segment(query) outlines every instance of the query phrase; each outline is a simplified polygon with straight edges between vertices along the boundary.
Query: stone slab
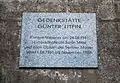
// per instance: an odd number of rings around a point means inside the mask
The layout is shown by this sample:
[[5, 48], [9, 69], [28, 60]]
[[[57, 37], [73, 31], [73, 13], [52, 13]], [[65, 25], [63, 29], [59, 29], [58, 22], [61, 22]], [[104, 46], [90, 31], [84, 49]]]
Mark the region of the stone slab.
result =
[[21, 41], [20, 56], [19, 67], [74, 67], [87, 68], [91, 67], [95, 68], [98, 67], [97, 47], [96, 27], [96, 14], [94, 13], [23, 13], [22, 20], [22, 28]]

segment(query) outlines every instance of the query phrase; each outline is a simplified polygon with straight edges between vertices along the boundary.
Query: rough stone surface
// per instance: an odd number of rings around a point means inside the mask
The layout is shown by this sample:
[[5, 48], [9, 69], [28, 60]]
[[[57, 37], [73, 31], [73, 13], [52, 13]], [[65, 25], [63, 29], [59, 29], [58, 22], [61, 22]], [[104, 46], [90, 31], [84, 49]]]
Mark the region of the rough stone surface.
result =
[[[56, 3], [51, 0], [51, 2], [48, 2], [48, 0], [0, 0], [0, 83], [119, 83], [120, 81], [120, 29], [120, 23], [119, 16], [120, 18], [119, 11], [119, 0], [68, 0], [68, 3], [63, 0], [59, 0]], [[18, 65], [20, 45], [21, 21], [21, 15], [23, 11], [28, 12], [67, 12], [65, 11], [72, 12], [96, 12], [97, 14], [97, 33], [98, 43], [99, 63], [99, 68], [97, 69], [19, 69]]]

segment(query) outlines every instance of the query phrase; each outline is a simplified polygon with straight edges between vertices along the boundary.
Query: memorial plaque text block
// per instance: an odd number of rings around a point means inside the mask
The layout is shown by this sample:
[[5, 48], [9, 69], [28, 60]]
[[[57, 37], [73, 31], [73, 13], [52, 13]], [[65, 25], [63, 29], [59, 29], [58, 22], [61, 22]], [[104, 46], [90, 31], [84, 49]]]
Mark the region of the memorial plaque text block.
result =
[[97, 54], [97, 46], [96, 27], [96, 14], [94, 13], [23, 13], [22, 20], [22, 30], [21, 37], [20, 56], [19, 67], [98, 67]]

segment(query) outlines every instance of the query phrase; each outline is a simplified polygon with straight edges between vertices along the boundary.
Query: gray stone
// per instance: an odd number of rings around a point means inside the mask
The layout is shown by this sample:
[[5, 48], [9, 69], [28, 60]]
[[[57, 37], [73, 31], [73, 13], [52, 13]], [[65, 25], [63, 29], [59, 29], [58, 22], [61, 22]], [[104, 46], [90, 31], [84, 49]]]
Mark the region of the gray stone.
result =
[[97, 54], [97, 47], [96, 28], [96, 14], [94, 13], [23, 13], [22, 22], [22, 30], [21, 41], [20, 58], [19, 67], [98, 67]]

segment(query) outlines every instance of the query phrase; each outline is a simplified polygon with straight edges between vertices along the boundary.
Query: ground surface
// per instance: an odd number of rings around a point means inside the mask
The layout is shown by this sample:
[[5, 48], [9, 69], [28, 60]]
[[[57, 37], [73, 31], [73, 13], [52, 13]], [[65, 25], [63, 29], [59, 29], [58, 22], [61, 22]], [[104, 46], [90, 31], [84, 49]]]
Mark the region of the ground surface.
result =
[[[70, 0], [66, 1], [62, 0], [0, 0], [0, 83], [120, 83], [120, 1], [118, 0]], [[97, 32], [98, 46], [99, 64], [99, 68], [97, 69], [19, 69], [18, 64], [19, 56], [19, 52], [21, 28], [21, 18], [22, 12], [67, 12], [79, 12], [81, 13], [86, 12], [88, 13], [93, 12], [97, 13]]]

